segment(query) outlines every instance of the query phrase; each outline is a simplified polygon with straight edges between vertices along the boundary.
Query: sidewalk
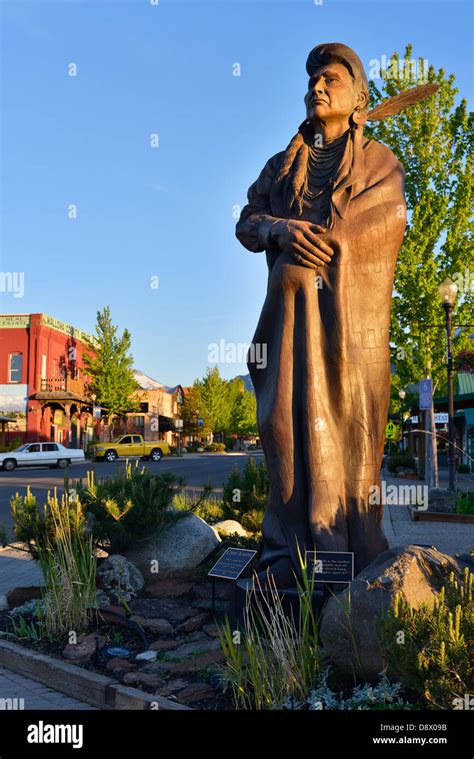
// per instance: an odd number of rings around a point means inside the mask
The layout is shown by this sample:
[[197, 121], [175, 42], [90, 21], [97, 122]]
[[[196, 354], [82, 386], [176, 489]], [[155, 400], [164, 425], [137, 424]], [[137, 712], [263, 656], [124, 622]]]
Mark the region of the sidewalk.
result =
[[[97, 708], [53, 690], [37, 682], [24, 677], [0, 666], [0, 711], [7, 709], [42, 710], [97, 710]], [[19, 699], [11, 703], [9, 699]]]

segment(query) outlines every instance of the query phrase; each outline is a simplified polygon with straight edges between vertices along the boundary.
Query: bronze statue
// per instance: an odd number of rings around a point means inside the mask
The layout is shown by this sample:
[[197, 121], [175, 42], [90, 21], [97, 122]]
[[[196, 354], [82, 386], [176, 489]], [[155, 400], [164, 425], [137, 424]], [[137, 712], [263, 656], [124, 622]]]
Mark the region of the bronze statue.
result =
[[381, 528], [383, 505], [370, 505], [368, 488], [379, 483], [390, 387], [389, 326], [394, 268], [405, 230], [404, 174], [402, 166], [388, 148], [362, 135], [366, 118], [383, 118], [432, 93], [433, 85], [422, 95], [399, 95], [400, 105], [381, 106], [368, 114], [368, 81], [356, 52], [340, 43], [315, 46], [306, 63], [310, 83], [305, 98], [307, 117], [286, 149], [271, 158], [250, 190], [235, 231], [239, 240], [250, 252], [266, 251], [269, 274], [267, 295], [252, 343], [267, 345], [267, 365], [248, 364], [257, 399], [258, 425], [270, 479], [270, 492], [263, 525], [263, 547], [259, 567], [262, 574], [269, 570], [280, 587], [290, 587], [299, 571], [298, 550], [354, 551], [356, 574], [389, 546]]

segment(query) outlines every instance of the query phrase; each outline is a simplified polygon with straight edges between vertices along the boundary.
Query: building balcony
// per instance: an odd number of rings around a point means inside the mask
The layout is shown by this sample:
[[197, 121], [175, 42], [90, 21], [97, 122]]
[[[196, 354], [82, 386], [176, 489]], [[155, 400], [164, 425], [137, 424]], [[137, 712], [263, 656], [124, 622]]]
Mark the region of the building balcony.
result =
[[87, 393], [85, 380], [79, 379], [74, 379], [68, 376], [64, 378], [39, 378], [37, 387], [39, 388], [36, 397], [39, 400], [65, 400], [69, 399], [73, 400], [90, 401], [91, 400]]

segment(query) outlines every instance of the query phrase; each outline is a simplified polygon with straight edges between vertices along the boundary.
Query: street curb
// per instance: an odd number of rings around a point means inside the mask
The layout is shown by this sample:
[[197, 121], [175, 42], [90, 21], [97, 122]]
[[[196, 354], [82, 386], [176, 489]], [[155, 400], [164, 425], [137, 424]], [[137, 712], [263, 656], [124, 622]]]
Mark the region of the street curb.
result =
[[0, 640], [0, 666], [69, 696], [103, 710], [192, 710], [191, 708], [157, 695], [153, 695], [121, 684], [113, 679], [23, 647], [12, 642]]

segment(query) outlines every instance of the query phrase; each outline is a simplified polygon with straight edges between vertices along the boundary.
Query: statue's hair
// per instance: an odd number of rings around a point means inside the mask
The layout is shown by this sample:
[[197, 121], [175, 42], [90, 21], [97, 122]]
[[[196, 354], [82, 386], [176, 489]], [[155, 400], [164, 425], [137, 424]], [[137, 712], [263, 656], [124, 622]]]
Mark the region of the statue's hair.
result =
[[303, 207], [303, 196], [307, 179], [308, 160], [309, 152], [309, 145], [314, 136], [314, 130], [310, 122], [305, 120], [300, 126], [296, 135], [292, 138], [283, 156], [282, 162], [276, 179], [277, 183], [282, 183], [284, 192], [289, 210], [295, 212], [299, 217], [302, 213]]

